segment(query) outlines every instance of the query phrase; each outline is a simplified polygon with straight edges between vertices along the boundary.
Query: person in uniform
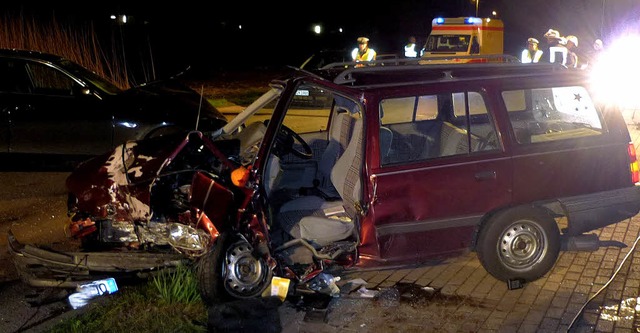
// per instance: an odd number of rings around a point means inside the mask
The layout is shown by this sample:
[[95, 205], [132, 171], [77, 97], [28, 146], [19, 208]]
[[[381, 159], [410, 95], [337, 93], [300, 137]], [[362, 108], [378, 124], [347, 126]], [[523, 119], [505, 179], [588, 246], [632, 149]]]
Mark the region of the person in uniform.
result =
[[566, 39], [560, 36], [559, 30], [550, 29], [543, 35], [547, 41], [547, 47], [545, 51], [544, 51], [548, 56], [545, 57], [546, 61], [553, 63], [559, 63], [566, 66], [567, 52], [566, 43]]
[[528, 38], [527, 43], [527, 48], [522, 51], [521, 58], [521, 63], [538, 63], [541, 58], [544, 52], [538, 48], [539, 42], [536, 38]]
[[361, 62], [372, 61], [376, 59], [376, 51], [368, 46], [369, 40], [367, 37], [360, 37], [357, 39], [358, 47], [354, 48], [351, 54], [352, 58], [355, 62]]
[[417, 57], [416, 44], [416, 39], [414, 36], [410, 36], [408, 42], [404, 47], [404, 56], [407, 58], [413, 58]]

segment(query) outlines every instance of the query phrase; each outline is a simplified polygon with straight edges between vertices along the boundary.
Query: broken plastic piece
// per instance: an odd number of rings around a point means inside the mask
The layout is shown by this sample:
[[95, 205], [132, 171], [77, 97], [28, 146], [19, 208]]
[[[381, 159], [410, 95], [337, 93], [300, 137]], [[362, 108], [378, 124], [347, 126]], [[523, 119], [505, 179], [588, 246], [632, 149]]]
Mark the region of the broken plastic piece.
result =
[[270, 292], [270, 296], [277, 296], [283, 302], [284, 302], [288, 293], [290, 283], [290, 279], [274, 276], [271, 282]]
[[336, 282], [340, 280], [340, 277], [335, 277], [330, 274], [326, 273], [321, 273], [314, 277], [309, 284], [309, 288], [320, 293], [327, 294], [333, 297], [338, 297], [340, 293], [340, 290], [336, 284]]
[[523, 279], [511, 279], [507, 280], [508, 289], [511, 290], [519, 289], [524, 287], [525, 280]]
[[360, 297], [367, 298], [373, 298], [377, 296], [379, 292], [380, 291], [368, 289], [363, 286], [358, 289], [358, 294]]
[[341, 287], [342, 293], [348, 294], [358, 289], [362, 286], [366, 286], [367, 282], [361, 278], [357, 278], [345, 282]]
[[237, 186], [240, 187], [244, 187], [246, 184], [248, 180], [249, 176], [249, 169], [242, 166], [240, 166], [240, 167], [232, 171], [231, 175], [232, 183]]
[[422, 287], [420, 289], [424, 291], [432, 294], [435, 293], [435, 288], [427, 286]]

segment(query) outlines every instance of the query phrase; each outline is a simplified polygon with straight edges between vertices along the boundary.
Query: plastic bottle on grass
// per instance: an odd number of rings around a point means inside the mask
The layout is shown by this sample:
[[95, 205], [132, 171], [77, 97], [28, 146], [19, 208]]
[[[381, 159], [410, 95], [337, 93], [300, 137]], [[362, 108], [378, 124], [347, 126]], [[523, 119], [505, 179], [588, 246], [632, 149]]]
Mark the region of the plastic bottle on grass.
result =
[[98, 280], [86, 284], [78, 285], [76, 289], [77, 292], [72, 294], [68, 297], [70, 305], [74, 309], [82, 307], [89, 303], [92, 298], [99, 296], [111, 294], [117, 291], [118, 289], [116, 282], [114, 278], [106, 278], [108, 279]]

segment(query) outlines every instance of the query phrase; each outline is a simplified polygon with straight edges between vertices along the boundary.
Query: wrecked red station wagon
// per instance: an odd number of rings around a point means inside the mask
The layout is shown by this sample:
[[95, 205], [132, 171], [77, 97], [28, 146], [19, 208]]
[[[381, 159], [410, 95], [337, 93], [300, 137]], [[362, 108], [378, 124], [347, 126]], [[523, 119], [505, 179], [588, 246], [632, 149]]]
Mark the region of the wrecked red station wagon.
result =
[[10, 235], [13, 257], [23, 276], [30, 284], [67, 286], [88, 276], [107, 275], [129, 272], [143, 273], [189, 261], [198, 263], [202, 296], [206, 302], [260, 296], [276, 276], [290, 281], [289, 293], [313, 288], [321, 272], [412, 265], [475, 251], [485, 269], [497, 279], [510, 283], [536, 280], [552, 269], [564, 241], [570, 249], [583, 250], [599, 243], [584, 233], [630, 218], [640, 211], [639, 173], [635, 152], [624, 120], [617, 109], [597, 100], [586, 72], [544, 64], [494, 63], [423, 65], [407, 60], [355, 68], [351, 65], [328, 66], [313, 72], [298, 70], [271, 83], [272, 88], [221, 129], [213, 133], [192, 132], [187, 136], [169, 136], [123, 144], [112, 152], [83, 163], [67, 180], [73, 235], [83, 239], [83, 249], [73, 253], [55, 253], [19, 243]]

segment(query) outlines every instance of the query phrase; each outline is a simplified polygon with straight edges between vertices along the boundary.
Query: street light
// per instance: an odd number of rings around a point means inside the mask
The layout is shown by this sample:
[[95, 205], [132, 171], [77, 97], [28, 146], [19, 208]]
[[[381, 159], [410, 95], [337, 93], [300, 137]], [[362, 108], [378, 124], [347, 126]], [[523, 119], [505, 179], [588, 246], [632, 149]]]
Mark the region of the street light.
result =
[[478, 10], [479, 4], [479, 0], [475, 0], [475, 16], [478, 17]]

